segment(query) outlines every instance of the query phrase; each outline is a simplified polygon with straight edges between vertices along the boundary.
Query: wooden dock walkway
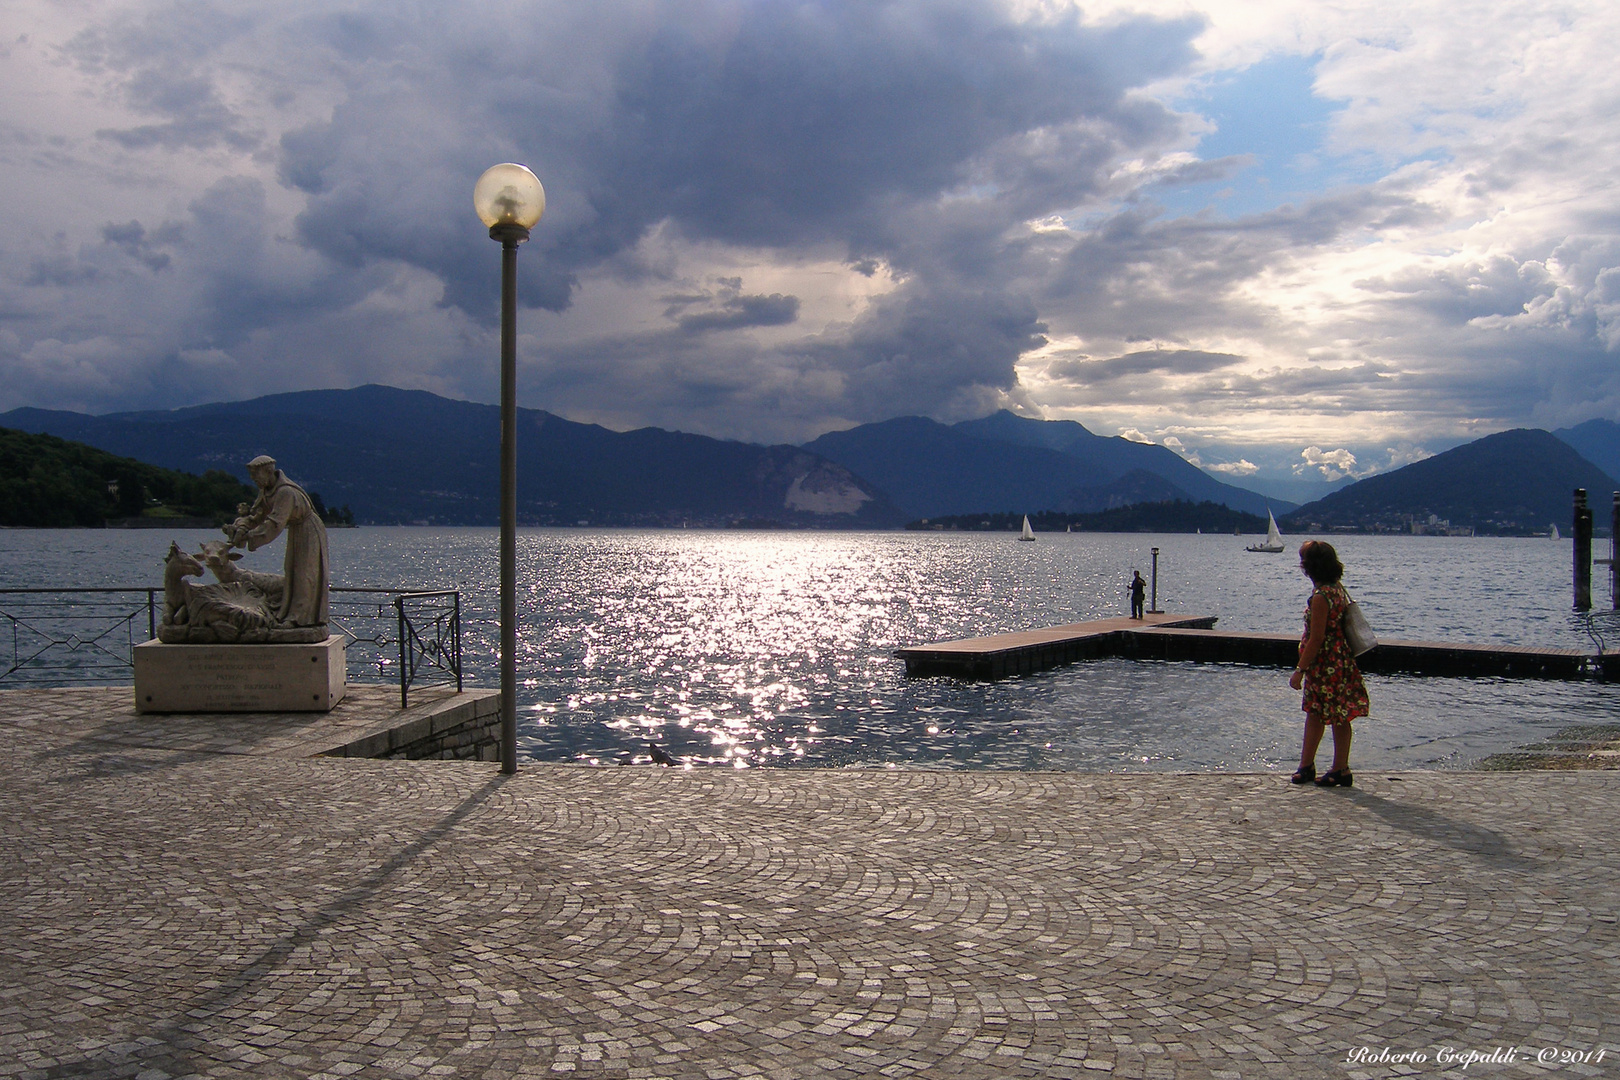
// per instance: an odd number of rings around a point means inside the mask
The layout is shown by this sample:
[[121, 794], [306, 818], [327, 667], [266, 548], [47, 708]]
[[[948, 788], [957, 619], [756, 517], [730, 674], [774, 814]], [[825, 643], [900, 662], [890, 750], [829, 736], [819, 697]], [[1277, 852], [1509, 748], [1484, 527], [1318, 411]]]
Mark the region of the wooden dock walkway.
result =
[[1217, 618], [1213, 616], [1186, 616], [1157, 613], [1138, 619], [1123, 617], [897, 649], [894, 655], [906, 661], [907, 675], [947, 674], [979, 679], [991, 679], [1037, 671], [1072, 662], [1120, 655], [1118, 635], [1148, 627], [1174, 629], [1213, 628]]
[[[1152, 614], [1141, 620], [1122, 617], [903, 648], [893, 654], [905, 661], [908, 675], [947, 675], [977, 679], [992, 679], [1043, 670], [1071, 662], [1112, 657], [1145, 660], [1227, 663], [1290, 668], [1297, 662], [1299, 638], [1292, 634], [1214, 631], [1215, 616]], [[1596, 678], [1620, 679], [1620, 657], [1597, 657], [1576, 649], [1387, 640], [1358, 660], [1366, 673], [1573, 680]]]

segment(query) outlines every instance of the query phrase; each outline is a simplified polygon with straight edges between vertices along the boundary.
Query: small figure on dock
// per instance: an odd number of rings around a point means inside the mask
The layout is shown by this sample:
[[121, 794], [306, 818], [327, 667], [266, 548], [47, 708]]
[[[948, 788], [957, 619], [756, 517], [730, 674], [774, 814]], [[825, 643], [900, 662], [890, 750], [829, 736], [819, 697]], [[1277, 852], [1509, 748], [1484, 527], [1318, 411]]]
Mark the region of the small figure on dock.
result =
[[[1289, 686], [1303, 692], [1302, 708], [1306, 715], [1300, 766], [1290, 779], [1295, 784], [1314, 783], [1322, 787], [1354, 785], [1349, 762], [1353, 719], [1369, 715], [1369, 698], [1354, 654], [1343, 629], [1343, 618], [1351, 600], [1342, 584], [1343, 567], [1332, 545], [1321, 541], [1307, 541], [1299, 547], [1301, 570], [1310, 577], [1314, 585], [1305, 614], [1305, 630]], [[1332, 769], [1317, 778], [1314, 759], [1326, 727], [1332, 727], [1334, 749]]]
[[1130, 596], [1130, 617], [1134, 619], [1144, 619], [1145, 598], [1147, 583], [1137, 569], [1133, 573], [1133, 579], [1128, 585]]

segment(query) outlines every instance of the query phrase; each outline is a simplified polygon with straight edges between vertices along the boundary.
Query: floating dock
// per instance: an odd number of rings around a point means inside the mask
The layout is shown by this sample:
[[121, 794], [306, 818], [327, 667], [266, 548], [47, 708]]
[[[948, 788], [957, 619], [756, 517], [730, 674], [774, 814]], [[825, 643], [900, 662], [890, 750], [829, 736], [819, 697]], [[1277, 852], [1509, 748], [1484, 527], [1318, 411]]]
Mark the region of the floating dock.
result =
[[[1038, 671], [1078, 661], [1108, 658], [1219, 663], [1291, 668], [1298, 662], [1298, 635], [1215, 631], [1216, 617], [1156, 613], [1139, 620], [1122, 617], [903, 648], [893, 654], [905, 662], [908, 676], [945, 675], [975, 679], [993, 679]], [[1366, 673], [1573, 680], [1600, 678], [1620, 680], [1620, 657], [1596, 656], [1574, 649], [1387, 640], [1357, 660]]]
[[905, 661], [908, 675], [944, 674], [979, 679], [992, 679], [1043, 670], [1068, 663], [1122, 655], [1120, 636], [1147, 628], [1210, 630], [1217, 620], [1215, 616], [1188, 616], [1151, 613], [1140, 619], [1123, 617], [897, 649], [894, 654]]

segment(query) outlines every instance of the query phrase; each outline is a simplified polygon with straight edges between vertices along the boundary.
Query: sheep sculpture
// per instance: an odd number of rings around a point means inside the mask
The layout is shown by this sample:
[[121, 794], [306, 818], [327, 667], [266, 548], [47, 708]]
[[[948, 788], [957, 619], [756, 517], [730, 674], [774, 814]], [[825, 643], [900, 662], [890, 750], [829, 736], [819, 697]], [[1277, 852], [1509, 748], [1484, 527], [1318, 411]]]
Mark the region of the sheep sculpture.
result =
[[[268, 641], [276, 627], [275, 606], [265, 588], [244, 577], [238, 580], [222, 580], [208, 584], [192, 583], [188, 578], [202, 576], [209, 566], [203, 556], [185, 552], [174, 541], [165, 560], [164, 591], [165, 598], [163, 623], [159, 628], [159, 639], [167, 643], [226, 643]], [[277, 578], [273, 575], [253, 575], [259, 578]]]

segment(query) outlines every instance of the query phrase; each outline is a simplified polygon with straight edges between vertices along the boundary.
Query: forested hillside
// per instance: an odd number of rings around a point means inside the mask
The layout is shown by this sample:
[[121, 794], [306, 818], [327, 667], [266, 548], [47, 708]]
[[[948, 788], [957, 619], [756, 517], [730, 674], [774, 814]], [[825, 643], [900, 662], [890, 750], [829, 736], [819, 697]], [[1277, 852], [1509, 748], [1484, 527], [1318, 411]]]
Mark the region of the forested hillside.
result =
[[149, 516], [209, 517], [221, 523], [235, 517], [237, 503], [253, 501], [255, 490], [223, 470], [211, 470], [201, 476], [153, 466], [60, 438], [0, 428], [0, 526], [55, 527], [100, 527], [109, 519]]

